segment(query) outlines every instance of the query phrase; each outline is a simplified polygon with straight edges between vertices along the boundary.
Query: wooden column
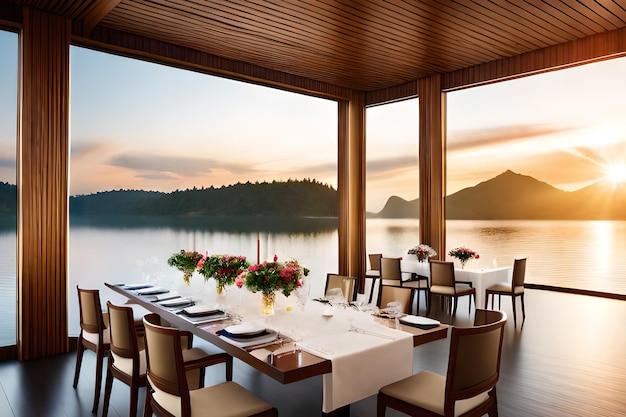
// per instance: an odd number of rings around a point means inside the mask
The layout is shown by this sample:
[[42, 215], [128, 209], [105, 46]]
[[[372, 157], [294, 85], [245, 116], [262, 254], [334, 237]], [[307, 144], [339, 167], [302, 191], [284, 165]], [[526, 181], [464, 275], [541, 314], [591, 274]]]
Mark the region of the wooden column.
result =
[[441, 89], [441, 75], [436, 75], [418, 80], [419, 110], [419, 163], [420, 175], [419, 179], [420, 227], [420, 242], [428, 244], [438, 252], [438, 259], [445, 259], [445, 210], [444, 201], [446, 182], [446, 121], [445, 94]]
[[24, 8], [20, 48], [21, 65], [20, 70], [18, 130], [18, 201], [17, 329], [17, 350], [20, 361], [68, 351], [67, 299], [68, 237], [68, 172], [69, 68], [70, 22], [64, 18]]
[[360, 278], [359, 288], [362, 293], [364, 276], [366, 268], [365, 239], [365, 93], [354, 91], [348, 101], [339, 101], [338, 116], [338, 171], [339, 217], [338, 234], [339, 244], [339, 273]]

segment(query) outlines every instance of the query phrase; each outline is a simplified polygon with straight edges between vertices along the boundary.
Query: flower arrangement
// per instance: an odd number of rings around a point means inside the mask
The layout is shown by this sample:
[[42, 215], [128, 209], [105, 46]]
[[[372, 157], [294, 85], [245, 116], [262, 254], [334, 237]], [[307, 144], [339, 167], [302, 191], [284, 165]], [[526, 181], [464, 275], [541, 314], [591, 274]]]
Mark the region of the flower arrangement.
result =
[[250, 265], [245, 256], [224, 255], [218, 254], [214, 254], [209, 256], [207, 255], [201, 258], [197, 265], [198, 272], [207, 280], [210, 278], [214, 278], [216, 282], [216, 289], [218, 294], [221, 294], [225, 286], [235, 284], [235, 279]]
[[189, 281], [193, 273], [196, 269], [199, 261], [203, 258], [203, 255], [195, 251], [186, 251], [183, 249], [178, 252], [174, 253], [168, 260], [168, 265], [176, 268], [184, 273], [183, 280], [184, 278], [185, 283], [189, 284]]
[[248, 289], [253, 292], [261, 292], [265, 294], [273, 293], [280, 290], [285, 296], [289, 296], [293, 291], [302, 285], [302, 278], [309, 275], [309, 269], [304, 267], [300, 266], [297, 260], [290, 260], [283, 263], [278, 262], [278, 258], [275, 254], [272, 262], [264, 262], [250, 266], [239, 275], [235, 281], [236, 285], [240, 287], [244, 285]]
[[448, 254], [453, 257], [459, 260], [461, 264], [462, 269], [468, 261], [472, 259], [479, 259], [479, 254], [471, 249], [462, 246], [454, 249], [450, 250]]
[[407, 253], [412, 255], [416, 255], [419, 262], [422, 262], [429, 258], [436, 256], [437, 252], [432, 248], [428, 245], [424, 244], [420, 244], [409, 249]]

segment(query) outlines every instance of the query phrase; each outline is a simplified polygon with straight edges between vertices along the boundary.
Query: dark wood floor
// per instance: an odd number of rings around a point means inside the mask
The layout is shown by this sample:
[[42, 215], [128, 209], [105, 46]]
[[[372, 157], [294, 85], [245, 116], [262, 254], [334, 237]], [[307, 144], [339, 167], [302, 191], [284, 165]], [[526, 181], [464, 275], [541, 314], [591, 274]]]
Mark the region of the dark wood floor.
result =
[[[626, 417], [626, 302], [585, 296], [527, 289], [526, 296], [527, 319], [522, 330], [513, 328], [510, 298], [503, 298], [502, 308], [510, 317], [506, 330], [500, 381], [497, 386], [500, 416], [549, 416]], [[0, 417], [59, 416], [91, 416], [95, 359], [93, 353], [86, 351], [78, 389], [74, 390], [72, 384], [75, 357], [72, 353], [22, 363], [13, 361], [0, 363]], [[281, 416], [320, 417], [322, 380], [318, 377], [292, 384], [282, 385], [236, 360], [234, 378], [239, 383], [276, 406]], [[448, 339], [415, 348], [414, 371], [426, 369], [445, 374], [447, 361]], [[110, 416], [126, 416], [128, 412], [128, 388], [117, 380], [114, 384]], [[375, 395], [351, 406], [351, 415], [358, 417], [375, 416]], [[460, 303], [455, 324], [462, 325], [468, 323], [469, 317], [466, 304]], [[207, 384], [223, 380], [223, 368], [218, 367], [207, 373]], [[199, 345], [210, 350], [215, 348], [200, 341]], [[387, 416], [403, 415], [389, 410]]]

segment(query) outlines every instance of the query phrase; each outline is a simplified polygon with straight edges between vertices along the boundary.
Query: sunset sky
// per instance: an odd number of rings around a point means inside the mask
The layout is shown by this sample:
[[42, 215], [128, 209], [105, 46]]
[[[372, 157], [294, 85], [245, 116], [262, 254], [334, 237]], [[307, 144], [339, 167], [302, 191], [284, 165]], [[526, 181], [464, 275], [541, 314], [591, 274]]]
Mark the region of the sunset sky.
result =
[[[337, 106], [335, 102], [152, 64], [73, 47], [71, 51], [71, 195], [123, 188], [169, 191], [178, 189], [264, 180], [313, 178], [336, 186], [337, 148]], [[626, 163], [626, 57], [531, 77], [448, 93], [448, 194], [484, 181], [509, 169], [566, 190], [578, 189], [606, 175], [609, 164], [619, 173], [619, 164]], [[389, 196], [398, 195], [408, 200], [417, 198], [417, 168], [418, 100], [370, 108], [367, 112], [367, 210], [379, 211]], [[17, 35], [0, 31], [0, 161], [0, 180], [15, 183], [15, 116]]]

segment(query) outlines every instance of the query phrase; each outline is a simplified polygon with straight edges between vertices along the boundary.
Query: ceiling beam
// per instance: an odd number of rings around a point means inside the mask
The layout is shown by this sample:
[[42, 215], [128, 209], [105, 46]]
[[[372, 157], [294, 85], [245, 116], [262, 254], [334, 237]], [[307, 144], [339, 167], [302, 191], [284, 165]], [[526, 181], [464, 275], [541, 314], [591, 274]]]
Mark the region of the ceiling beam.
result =
[[83, 24], [83, 35], [88, 36], [91, 32], [108, 14], [111, 11], [122, 1], [120, 0], [96, 0], [91, 5], [84, 13], [81, 17]]

